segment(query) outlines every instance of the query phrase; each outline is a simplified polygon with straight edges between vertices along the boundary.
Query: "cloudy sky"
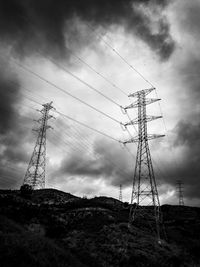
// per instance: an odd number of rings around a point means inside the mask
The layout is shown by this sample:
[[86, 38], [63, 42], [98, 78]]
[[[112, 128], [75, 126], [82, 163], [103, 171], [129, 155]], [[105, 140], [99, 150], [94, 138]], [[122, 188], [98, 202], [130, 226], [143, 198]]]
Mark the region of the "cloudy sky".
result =
[[[124, 131], [118, 122], [128, 122], [128, 117], [122, 113], [120, 107], [129, 105], [133, 99], [129, 99], [127, 95], [141, 89], [150, 88], [149, 82], [157, 88], [148, 96], [161, 98], [160, 104], [156, 103], [147, 107], [148, 115], [163, 115], [164, 119], [157, 120], [149, 123], [149, 133], [166, 134], [165, 138], [149, 141], [161, 203], [177, 204], [176, 181], [181, 179], [184, 184], [184, 198], [187, 205], [200, 205], [200, 87], [200, 0], [151, 0], [119, 0], [72, 0], [46, 0], [40, 1], [28, 0], [0, 0], [0, 6], [0, 178], [0, 188], [19, 188], [23, 181], [24, 175], [37, 137], [31, 130], [36, 124], [32, 119], [38, 119], [41, 114], [35, 110], [41, 109], [41, 104], [53, 101], [54, 108], [64, 114], [106, 134], [117, 140], [126, 140], [130, 138], [128, 132]], [[46, 183], [48, 187], [54, 187], [79, 196], [107, 195], [118, 198], [120, 184], [123, 184], [123, 201], [130, 201], [136, 153], [136, 144], [127, 145], [127, 149], [122, 147], [117, 141], [95, 132], [53, 111], [55, 118], [48, 122], [54, 129], [48, 130]], [[128, 114], [132, 118], [137, 117], [137, 110], [133, 109]], [[130, 127], [131, 136], [137, 135], [135, 129]]]

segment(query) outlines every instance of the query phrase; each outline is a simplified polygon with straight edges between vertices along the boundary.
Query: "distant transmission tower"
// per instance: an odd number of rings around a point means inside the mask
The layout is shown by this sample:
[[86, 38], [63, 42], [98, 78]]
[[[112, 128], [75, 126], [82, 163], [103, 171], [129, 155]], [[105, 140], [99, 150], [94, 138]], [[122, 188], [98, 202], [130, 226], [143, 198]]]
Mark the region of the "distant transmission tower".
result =
[[183, 182], [181, 180], [177, 180], [177, 189], [179, 200], [179, 206], [184, 206], [183, 191]]
[[52, 106], [52, 102], [49, 103], [45, 104], [43, 104], [43, 109], [39, 111], [42, 113], [41, 119], [37, 120], [38, 124], [39, 122], [39, 126], [36, 130], [35, 128], [34, 131], [38, 132], [38, 135], [34, 149], [25, 175], [23, 185], [28, 184], [26, 185], [30, 185], [33, 189], [40, 189], [45, 187], [45, 176], [46, 154], [46, 130], [53, 127], [47, 125], [48, 120], [54, 116], [49, 115], [49, 111], [53, 108]]
[[136, 159], [135, 170], [133, 180], [133, 185], [131, 199], [131, 207], [129, 220], [130, 224], [139, 222], [140, 223], [142, 219], [148, 223], [151, 229], [155, 231], [159, 241], [160, 239], [160, 233], [161, 215], [159, 198], [156, 183], [148, 141], [149, 140], [160, 137], [163, 137], [164, 135], [151, 135], [147, 133], [147, 123], [151, 121], [163, 117], [161, 116], [148, 116], [146, 113], [146, 106], [160, 100], [160, 99], [145, 98], [145, 97], [156, 88], [151, 88], [149, 89], [145, 89], [129, 95], [129, 97], [136, 97], [137, 99], [135, 102], [124, 108], [125, 111], [131, 108], [138, 108], [138, 117], [135, 119], [123, 125], [125, 126], [138, 124], [138, 136], [129, 140], [124, 142], [124, 144], [134, 142], [138, 142], [137, 154]]
[[122, 194], [122, 185], [120, 183], [119, 192], [119, 201], [123, 202], [121, 201], [123, 201]]

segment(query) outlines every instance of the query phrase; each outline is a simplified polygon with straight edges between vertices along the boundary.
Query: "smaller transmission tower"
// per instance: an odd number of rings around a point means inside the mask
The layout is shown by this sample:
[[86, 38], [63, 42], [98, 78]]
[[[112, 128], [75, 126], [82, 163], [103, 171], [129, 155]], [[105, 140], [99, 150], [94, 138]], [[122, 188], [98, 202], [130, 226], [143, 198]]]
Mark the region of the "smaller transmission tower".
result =
[[179, 201], [179, 206], [184, 206], [183, 191], [183, 182], [181, 180], [177, 180], [177, 189]]
[[123, 202], [121, 201], [123, 201], [122, 194], [122, 185], [120, 183], [119, 192], [119, 201]]
[[49, 111], [53, 108], [52, 103], [51, 101], [50, 103], [44, 104], [42, 110], [38, 110], [40, 111], [42, 115], [40, 119], [36, 121], [39, 125], [40, 126], [36, 129], [32, 129], [37, 132], [38, 132], [38, 134], [35, 146], [28, 166], [24, 179], [23, 185], [28, 185], [32, 187], [32, 189], [40, 189], [45, 187], [45, 177], [46, 155], [46, 130], [53, 127], [47, 125], [48, 120], [52, 118], [54, 116], [49, 115]]
[[155, 231], [159, 241], [160, 239], [160, 233], [161, 215], [159, 197], [157, 189], [156, 181], [154, 173], [152, 161], [149, 147], [148, 140], [164, 136], [165, 135], [148, 134], [147, 129], [147, 123], [154, 120], [161, 118], [161, 116], [150, 116], [146, 114], [146, 106], [150, 104], [160, 100], [160, 99], [149, 98], [145, 97], [156, 88], [151, 88], [138, 91], [128, 96], [136, 98], [136, 101], [124, 108], [125, 113], [127, 109], [134, 108], [138, 108], [138, 116], [133, 120], [123, 125], [125, 128], [130, 125], [138, 125], [138, 136], [122, 143], [128, 143], [137, 142], [138, 144], [134, 175], [133, 180], [133, 184], [131, 200], [131, 206], [129, 222], [136, 224], [143, 225], [147, 224], [146, 228], [147, 227]]

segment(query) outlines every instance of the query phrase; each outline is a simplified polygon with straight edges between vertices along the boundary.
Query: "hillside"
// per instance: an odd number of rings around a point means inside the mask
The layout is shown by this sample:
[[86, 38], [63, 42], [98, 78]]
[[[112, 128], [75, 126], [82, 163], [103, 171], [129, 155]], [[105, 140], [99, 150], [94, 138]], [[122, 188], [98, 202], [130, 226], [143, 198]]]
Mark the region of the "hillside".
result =
[[122, 203], [115, 199], [104, 197], [96, 197], [92, 199], [85, 199], [79, 198], [67, 193], [52, 189], [35, 190], [32, 195], [28, 197], [22, 197], [19, 191], [0, 191], [0, 261], [2, 267], [23, 266], [36, 267], [45, 266], [53, 267], [58, 266], [96, 266], [94, 267], [107, 266], [119, 267], [140, 266], [200, 266], [200, 208], [184, 207], [165, 205], [162, 208], [164, 218], [167, 237], [167, 241], [162, 241], [162, 245], [159, 245], [151, 230], [145, 228], [143, 222], [138, 226], [128, 227], [127, 222], [129, 211], [129, 205]]

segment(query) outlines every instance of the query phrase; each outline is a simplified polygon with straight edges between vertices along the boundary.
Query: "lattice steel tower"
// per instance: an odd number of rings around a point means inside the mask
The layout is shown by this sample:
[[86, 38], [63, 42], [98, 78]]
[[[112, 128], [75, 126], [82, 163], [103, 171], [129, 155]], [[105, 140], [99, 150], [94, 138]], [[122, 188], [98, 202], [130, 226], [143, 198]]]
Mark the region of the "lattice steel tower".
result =
[[53, 127], [47, 125], [48, 120], [54, 116], [49, 115], [49, 111], [53, 108], [52, 103], [53, 102], [49, 102], [51, 103], [43, 104], [43, 109], [38, 111], [42, 114], [41, 118], [37, 121], [39, 124], [39, 128], [33, 130], [39, 133], [38, 134], [35, 146], [25, 175], [23, 185], [27, 184], [31, 186], [33, 190], [34, 189], [40, 189], [45, 187], [45, 176], [46, 154], [46, 130]]
[[121, 201], [123, 201], [122, 194], [122, 185], [120, 183], [119, 190], [119, 201], [123, 202]]
[[160, 205], [154, 172], [152, 162], [150, 151], [148, 143], [148, 140], [164, 136], [164, 135], [151, 135], [147, 133], [147, 123], [151, 121], [163, 117], [161, 116], [150, 116], [146, 114], [146, 106], [150, 104], [160, 100], [161, 99], [147, 98], [145, 97], [156, 88], [152, 88], [148, 89], [145, 89], [129, 95], [129, 97], [134, 97], [138, 100], [123, 109], [126, 110], [132, 108], [138, 108], [138, 117], [135, 119], [123, 125], [125, 126], [138, 124], [138, 136], [129, 140], [124, 142], [124, 144], [134, 142], [138, 142], [137, 154], [136, 158], [135, 169], [133, 180], [133, 185], [131, 199], [131, 207], [129, 221], [130, 224], [135, 223], [139, 223], [140, 225], [141, 220], [145, 221], [152, 230], [155, 231], [159, 241], [160, 239], [160, 226], [161, 220]]
[[183, 182], [181, 180], [177, 180], [177, 189], [179, 201], [179, 206], [184, 206], [183, 191]]

